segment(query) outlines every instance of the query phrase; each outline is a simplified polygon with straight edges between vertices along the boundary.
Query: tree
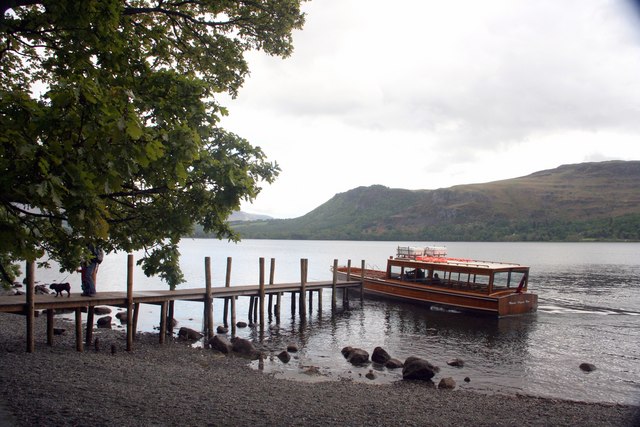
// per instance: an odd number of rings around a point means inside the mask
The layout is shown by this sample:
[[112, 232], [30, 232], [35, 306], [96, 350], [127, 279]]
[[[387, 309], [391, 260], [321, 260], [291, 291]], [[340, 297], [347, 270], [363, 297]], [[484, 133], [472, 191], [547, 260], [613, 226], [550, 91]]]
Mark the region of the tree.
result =
[[292, 30], [301, 28], [305, 20], [298, 0], [12, 0], [0, 2], [0, 191], [0, 275], [3, 281], [11, 281], [17, 260], [33, 260], [46, 254], [67, 271], [73, 271], [87, 253], [87, 244], [98, 242], [107, 252], [145, 249], [145, 257], [140, 261], [146, 274], [157, 274], [173, 288], [182, 281], [177, 243], [197, 223], [220, 238], [238, 239], [226, 219], [243, 201], [257, 197], [262, 182], [272, 183], [279, 171], [277, 163], [268, 161], [260, 148], [218, 126], [220, 118], [228, 112], [215, 99], [224, 91], [235, 97], [249, 71], [242, 54], [249, 50], [260, 50], [271, 55], [286, 57], [292, 53]]

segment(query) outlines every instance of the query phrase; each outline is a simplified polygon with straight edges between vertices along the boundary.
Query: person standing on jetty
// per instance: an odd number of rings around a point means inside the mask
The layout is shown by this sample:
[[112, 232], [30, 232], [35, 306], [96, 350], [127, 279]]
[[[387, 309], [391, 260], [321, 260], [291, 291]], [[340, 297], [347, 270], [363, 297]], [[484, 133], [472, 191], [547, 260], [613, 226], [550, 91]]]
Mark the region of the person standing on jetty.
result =
[[83, 263], [81, 267], [82, 296], [91, 297], [96, 295], [96, 282], [98, 267], [104, 259], [104, 251], [92, 244], [88, 244], [88, 248], [91, 253], [91, 258]]

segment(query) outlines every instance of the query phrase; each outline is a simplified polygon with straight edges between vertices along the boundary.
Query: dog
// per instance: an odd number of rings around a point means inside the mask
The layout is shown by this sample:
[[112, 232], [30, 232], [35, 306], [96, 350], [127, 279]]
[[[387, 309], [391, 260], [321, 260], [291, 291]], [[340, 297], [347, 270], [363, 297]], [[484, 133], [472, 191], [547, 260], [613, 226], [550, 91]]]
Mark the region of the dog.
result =
[[70, 283], [55, 283], [50, 285], [50, 289], [52, 289], [56, 291], [56, 297], [61, 296], [63, 296], [63, 291], [65, 291], [68, 293], [68, 297], [70, 297], [70, 287], [71, 289]]

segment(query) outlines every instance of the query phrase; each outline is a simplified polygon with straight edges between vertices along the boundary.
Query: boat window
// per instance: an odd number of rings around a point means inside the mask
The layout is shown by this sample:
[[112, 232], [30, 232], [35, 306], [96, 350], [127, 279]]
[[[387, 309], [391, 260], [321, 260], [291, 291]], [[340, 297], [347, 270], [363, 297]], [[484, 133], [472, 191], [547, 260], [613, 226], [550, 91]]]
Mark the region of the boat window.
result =
[[507, 289], [513, 289], [517, 288], [524, 274], [523, 272], [501, 272], [495, 274], [494, 277], [493, 290]]

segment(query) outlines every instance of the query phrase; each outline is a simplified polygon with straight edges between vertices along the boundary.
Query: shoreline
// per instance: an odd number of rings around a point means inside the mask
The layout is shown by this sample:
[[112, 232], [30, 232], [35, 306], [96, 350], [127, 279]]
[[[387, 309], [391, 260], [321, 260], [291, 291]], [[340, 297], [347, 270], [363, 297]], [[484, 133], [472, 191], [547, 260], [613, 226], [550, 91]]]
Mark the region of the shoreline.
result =
[[488, 395], [461, 390], [441, 390], [426, 383], [401, 381], [391, 384], [368, 384], [352, 381], [304, 382], [277, 378], [251, 368], [245, 359], [221, 355], [211, 350], [191, 347], [183, 341], [169, 338], [163, 346], [159, 345], [157, 334], [138, 334], [132, 352], [125, 352], [126, 340], [122, 330], [96, 329], [93, 334], [100, 342], [100, 351], [86, 345], [84, 353], [75, 351], [75, 336], [72, 325], [58, 322], [67, 332], [55, 338], [53, 347], [46, 346], [46, 318], [35, 318], [36, 351], [26, 354], [25, 317], [13, 314], [0, 314], [0, 359], [4, 365], [1, 373], [0, 424], [20, 426], [41, 425], [48, 426], [117, 424], [122, 425], [364, 425], [526, 425], [634, 426], [640, 424], [640, 408], [636, 406], [568, 401], [530, 396]]

